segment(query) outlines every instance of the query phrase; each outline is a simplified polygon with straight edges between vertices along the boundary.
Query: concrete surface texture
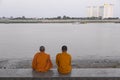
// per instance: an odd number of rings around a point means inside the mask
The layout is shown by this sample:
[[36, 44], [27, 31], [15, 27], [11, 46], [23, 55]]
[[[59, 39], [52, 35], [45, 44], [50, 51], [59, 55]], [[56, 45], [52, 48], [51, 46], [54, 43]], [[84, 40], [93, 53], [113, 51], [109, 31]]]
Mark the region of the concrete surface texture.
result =
[[53, 69], [47, 72], [43, 73], [34, 71], [31, 69], [1, 69], [0, 72], [0, 80], [36, 80], [34, 79], [41, 80], [81, 80], [79, 79], [84, 80], [120, 80], [120, 69], [118, 68], [105, 68], [107, 69], [103, 68], [105, 69], [101, 68], [88, 68], [86, 69], [83, 68], [79, 69], [73, 69], [71, 73], [66, 75], [59, 74], [56, 69]]

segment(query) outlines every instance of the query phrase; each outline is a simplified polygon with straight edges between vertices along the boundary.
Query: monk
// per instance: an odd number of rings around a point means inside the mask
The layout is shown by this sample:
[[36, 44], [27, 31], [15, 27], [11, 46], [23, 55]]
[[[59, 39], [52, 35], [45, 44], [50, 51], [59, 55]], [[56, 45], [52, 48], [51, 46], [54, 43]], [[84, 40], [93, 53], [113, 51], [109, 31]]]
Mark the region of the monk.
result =
[[52, 68], [52, 63], [50, 57], [51, 56], [46, 53], [45, 52], [45, 47], [43, 46], [41, 46], [39, 50], [40, 50], [40, 51], [36, 53], [33, 59], [32, 64], [32, 69], [39, 72], [46, 72], [51, 69], [49, 68]]
[[58, 53], [56, 57], [56, 63], [58, 67], [58, 69], [57, 69], [59, 73], [63, 74], [67, 74], [71, 72], [72, 68], [71, 63], [71, 56], [68, 52], [67, 54], [67, 46], [62, 46], [62, 53]]

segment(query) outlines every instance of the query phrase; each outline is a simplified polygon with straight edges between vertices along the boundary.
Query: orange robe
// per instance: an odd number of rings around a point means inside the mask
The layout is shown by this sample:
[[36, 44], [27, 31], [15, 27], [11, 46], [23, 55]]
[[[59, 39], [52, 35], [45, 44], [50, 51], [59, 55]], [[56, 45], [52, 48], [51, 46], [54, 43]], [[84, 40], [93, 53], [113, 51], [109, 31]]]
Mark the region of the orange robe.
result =
[[56, 59], [56, 63], [58, 67], [58, 72], [64, 74], [70, 73], [72, 69], [71, 62], [71, 56], [67, 53], [64, 52], [62, 53], [57, 54]]
[[34, 57], [32, 62], [32, 66], [33, 70], [35, 70], [41, 72], [45, 72], [49, 70], [51, 67], [52, 69], [52, 63], [50, 59], [50, 55], [47, 54], [43, 52], [37, 52]]

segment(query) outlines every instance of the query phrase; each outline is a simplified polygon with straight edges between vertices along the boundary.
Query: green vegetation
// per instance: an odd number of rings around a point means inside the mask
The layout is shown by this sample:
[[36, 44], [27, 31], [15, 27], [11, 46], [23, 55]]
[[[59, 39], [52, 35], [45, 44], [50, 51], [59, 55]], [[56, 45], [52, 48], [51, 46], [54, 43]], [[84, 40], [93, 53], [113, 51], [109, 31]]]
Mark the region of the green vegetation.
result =
[[8, 18], [9, 17], [0, 17], [0, 23], [77, 23], [75, 22], [80, 23], [120, 23], [120, 19], [118, 17], [116, 18], [109, 18], [95, 17], [71, 17], [67, 16], [63, 15], [65, 16], [60, 16], [48, 18], [28, 18], [24, 16], [20, 17], [12, 17], [12, 16]]

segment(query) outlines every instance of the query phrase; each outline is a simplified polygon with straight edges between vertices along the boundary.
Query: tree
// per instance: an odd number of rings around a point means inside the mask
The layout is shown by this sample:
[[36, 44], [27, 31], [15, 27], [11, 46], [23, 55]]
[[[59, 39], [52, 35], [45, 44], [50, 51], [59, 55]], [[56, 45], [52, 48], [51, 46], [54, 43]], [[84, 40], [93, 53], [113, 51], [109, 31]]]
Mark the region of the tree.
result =
[[61, 16], [57, 16], [57, 19], [62, 19]]
[[70, 19], [70, 17], [64, 15], [63, 18], [64, 19]]
[[24, 16], [22, 16], [22, 19], [26, 19], [26, 17]]

